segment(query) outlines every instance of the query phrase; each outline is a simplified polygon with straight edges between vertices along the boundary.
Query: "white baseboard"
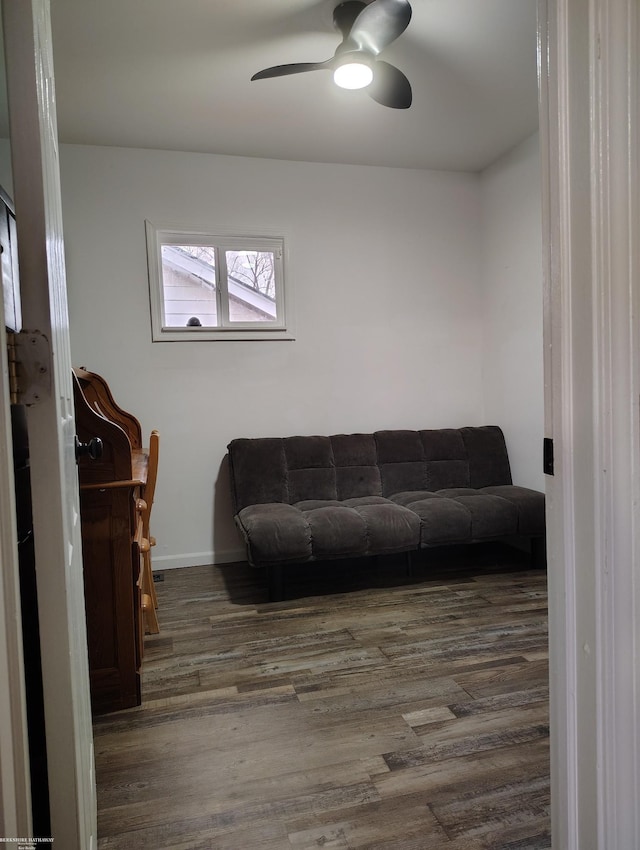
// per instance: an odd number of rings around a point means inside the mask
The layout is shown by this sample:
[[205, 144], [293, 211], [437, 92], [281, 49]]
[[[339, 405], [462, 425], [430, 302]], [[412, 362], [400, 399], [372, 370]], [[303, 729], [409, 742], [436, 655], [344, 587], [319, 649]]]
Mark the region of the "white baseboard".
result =
[[246, 561], [246, 551], [241, 548], [230, 550], [222, 550], [190, 553], [186, 553], [175, 555], [153, 556], [153, 570], [156, 571], [181, 568], [195, 566], [216, 565], [230, 563], [238, 561]]

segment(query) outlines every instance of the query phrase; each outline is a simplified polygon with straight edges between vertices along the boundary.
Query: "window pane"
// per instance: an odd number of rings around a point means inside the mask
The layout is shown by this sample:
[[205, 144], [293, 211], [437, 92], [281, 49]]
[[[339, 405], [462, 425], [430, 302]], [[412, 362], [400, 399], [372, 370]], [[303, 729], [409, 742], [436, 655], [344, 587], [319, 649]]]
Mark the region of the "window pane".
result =
[[161, 249], [164, 308], [164, 327], [173, 327], [199, 326], [214, 327], [218, 326], [216, 290], [215, 248], [208, 246], [193, 246], [163, 245]]
[[230, 322], [273, 322], [277, 320], [277, 314], [275, 294], [275, 254], [269, 251], [236, 251], [226, 250], [225, 255], [227, 269]]

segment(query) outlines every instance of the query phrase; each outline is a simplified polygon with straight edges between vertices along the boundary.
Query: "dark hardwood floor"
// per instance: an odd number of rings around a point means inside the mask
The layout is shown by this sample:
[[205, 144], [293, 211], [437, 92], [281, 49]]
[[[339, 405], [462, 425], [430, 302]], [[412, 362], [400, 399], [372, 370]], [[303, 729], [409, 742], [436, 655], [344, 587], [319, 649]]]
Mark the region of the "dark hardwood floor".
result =
[[416, 561], [412, 578], [406, 578], [402, 558], [325, 565], [289, 571], [286, 601], [268, 604], [262, 575], [244, 564], [167, 571], [158, 585], [160, 634], [145, 638], [143, 706], [96, 719], [94, 730], [98, 789], [100, 850], [289, 850], [293, 848], [364, 848], [371, 850], [542, 850], [550, 848], [546, 576], [515, 550], [490, 545], [434, 551]]

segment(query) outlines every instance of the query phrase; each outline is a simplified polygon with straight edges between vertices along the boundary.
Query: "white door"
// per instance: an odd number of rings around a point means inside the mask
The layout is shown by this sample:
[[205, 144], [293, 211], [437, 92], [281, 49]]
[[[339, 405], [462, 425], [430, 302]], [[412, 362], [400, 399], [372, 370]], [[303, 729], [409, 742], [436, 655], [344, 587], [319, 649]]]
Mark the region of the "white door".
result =
[[51, 388], [28, 411], [37, 583], [41, 643], [52, 832], [56, 847], [66, 850], [88, 850], [97, 846], [95, 787], [77, 481], [74, 451], [75, 432], [59, 173], [58, 146], [49, 0], [2, 0], [12, 152], [13, 192], [17, 219], [23, 327], [43, 333], [49, 339]]

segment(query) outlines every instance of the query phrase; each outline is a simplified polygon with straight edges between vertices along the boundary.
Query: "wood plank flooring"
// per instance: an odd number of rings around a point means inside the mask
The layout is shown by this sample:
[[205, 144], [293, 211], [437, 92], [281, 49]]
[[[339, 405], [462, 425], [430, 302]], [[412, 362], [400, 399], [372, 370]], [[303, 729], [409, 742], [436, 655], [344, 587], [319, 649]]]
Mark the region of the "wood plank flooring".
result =
[[158, 589], [161, 634], [145, 638], [143, 706], [97, 718], [94, 725], [101, 850], [309, 850], [313, 848], [366, 848], [370, 850], [546, 850], [550, 848], [546, 575], [529, 567], [526, 557], [506, 547], [487, 545], [436, 550], [417, 560], [412, 578], [406, 578], [402, 559], [344, 562], [288, 571], [286, 601], [268, 604], [263, 575], [244, 564], [166, 571]]

